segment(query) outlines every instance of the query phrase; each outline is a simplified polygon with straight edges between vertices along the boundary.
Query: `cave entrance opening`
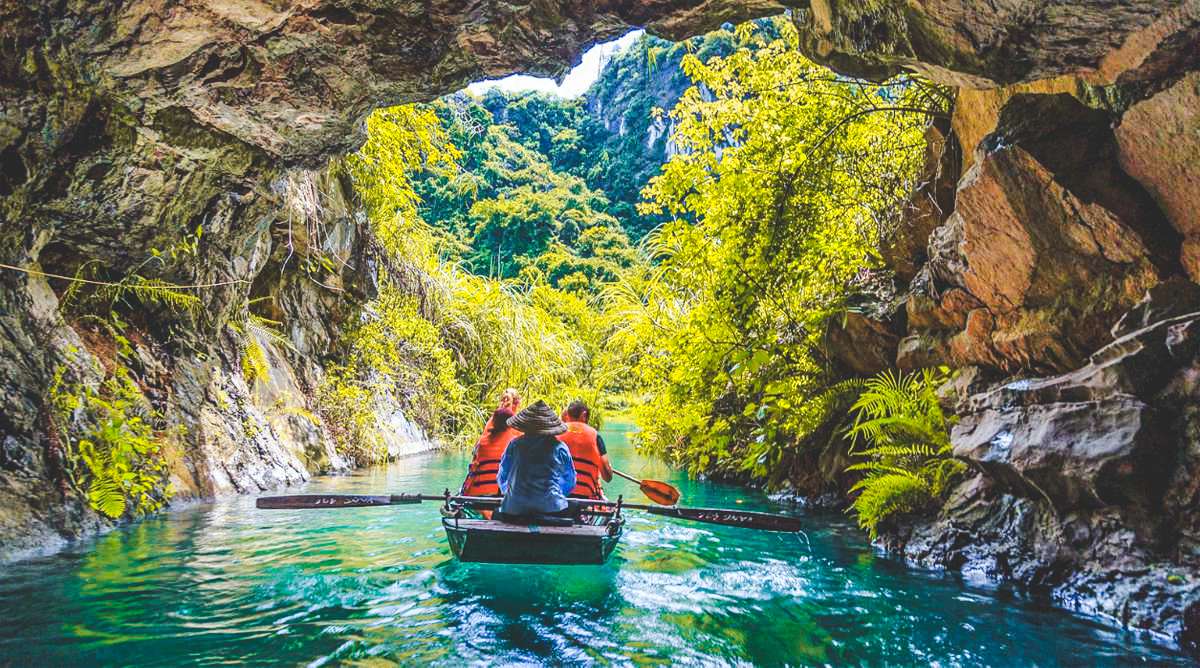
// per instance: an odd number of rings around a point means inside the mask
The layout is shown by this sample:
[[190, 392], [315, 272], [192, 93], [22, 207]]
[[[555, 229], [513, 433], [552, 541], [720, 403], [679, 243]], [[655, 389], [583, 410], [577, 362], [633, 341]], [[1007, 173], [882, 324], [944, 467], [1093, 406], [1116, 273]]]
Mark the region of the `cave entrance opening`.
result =
[[826, 430], [835, 408], [811, 411], [788, 397], [821, 395], [852, 375], [868, 375], [891, 366], [885, 346], [862, 355], [835, 345], [849, 318], [889, 301], [894, 277], [921, 262], [907, 247], [896, 248], [902, 222], [920, 212], [924, 226], [939, 224], [947, 186], [942, 174], [958, 173], [949, 151], [928, 149], [945, 135], [951, 91], [909, 73], [875, 83], [839, 75], [801, 56], [795, 25], [784, 16], [731, 26], [677, 43], [636, 32], [586, 55], [580, 67], [597, 67], [548, 92], [523, 79], [483, 82], [430, 103], [377, 110], [368, 120], [368, 142], [344, 162], [384, 247], [419, 280], [376, 301], [398, 311], [387, 336], [416, 336], [403, 328], [432, 326], [441, 338], [411, 355], [455, 360], [456, 373], [432, 380], [423, 395], [449, 398], [426, 410], [456, 442], [472, 442], [481, 419], [507, 386], [560, 405], [580, 396], [607, 413], [633, 413], [648, 449], [699, 472], [723, 465], [768, 478], [792, 467], [788, 444]]

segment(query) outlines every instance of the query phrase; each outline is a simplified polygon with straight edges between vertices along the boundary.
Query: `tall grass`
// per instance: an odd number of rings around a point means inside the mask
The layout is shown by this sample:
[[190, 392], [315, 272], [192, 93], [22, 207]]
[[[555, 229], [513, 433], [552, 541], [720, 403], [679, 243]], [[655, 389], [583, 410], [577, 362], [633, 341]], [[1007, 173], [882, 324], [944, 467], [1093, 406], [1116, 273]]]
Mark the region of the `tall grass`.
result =
[[325, 414], [343, 450], [365, 462], [382, 458], [373, 408], [381, 401], [396, 401], [427, 430], [447, 442], [465, 446], [473, 442], [503, 389], [514, 386], [529, 400], [542, 399], [561, 407], [574, 397], [596, 398], [596, 390], [589, 387], [590, 359], [600, 340], [592, 321], [578, 312], [590, 308], [577, 297], [535, 280], [500, 280], [471, 274], [460, 265], [455, 238], [419, 219], [411, 179], [415, 169], [452, 169], [455, 156], [434, 117], [408, 106], [377, 112], [369, 121], [370, 137], [363, 149], [337, 168], [347, 170], [368, 212], [372, 231], [383, 260], [379, 280], [385, 289], [363, 309], [363, 322], [345, 336], [346, 359], [330, 367], [322, 394]]

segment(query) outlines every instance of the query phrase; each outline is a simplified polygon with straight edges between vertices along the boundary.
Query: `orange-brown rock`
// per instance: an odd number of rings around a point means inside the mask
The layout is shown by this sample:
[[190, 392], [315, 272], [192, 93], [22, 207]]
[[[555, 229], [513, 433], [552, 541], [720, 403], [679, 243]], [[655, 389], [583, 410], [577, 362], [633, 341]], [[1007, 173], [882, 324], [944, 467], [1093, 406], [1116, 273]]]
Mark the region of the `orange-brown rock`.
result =
[[895, 359], [898, 340], [894, 322], [886, 315], [873, 316], [851, 311], [830, 324], [825, 339], [825, 350], [830, 360], [839, 370], [842, 376], [869, 376], [892, 367]]
[[983, 138], [995, 130], [1003, 106], [1014, 96], [1025, 94], [1051, 94], [1066, 93], [1080, 97], [1085, 85], [1078, 77], [1066, 76], [1003, 87], [982, 89], [958, 88], [951, 122], [952, 128], [961, 150], [961, 177], [974, 163], [974, 156], [976, 149]]
[[1106, 113], [1085, 107], [1070, 96], [1019, 95], [1004, 106], [999, 128], [979, 144], [973, 165], [959, 183], [954, 212], [943, 229], [931, 239], [931, 268], [936, 290], [962, 289], [972, 299], [942, 304], [941, 311], [955, 312], [955, 317], [922, 318], [918, 300], [909, 301], [912, 328], [962, 322], [961, 332], [945, 338], [948, 348], [942, 357], [954, 366], [975, 364], [1010, 371], [1067, 369], [1077, 365], [1107, 340], [1110, 324], [1162, 278], [1180, 272], [1174, 253], [1179, 239], [1147, 192], [1116, 165], [1114, 142]]
[[1193, 280], [1200, 281], [1200, 72], [1192, 72], [1162, 91], [1134, 105], [1124, 113], [1116, 130], [1120, 163], [1123, 169], [1143, 184], [1161, 206], [1169, 221], [1184, 237], [1180, 260]]
[[931, 232], [941, 224], [953, 209], [955, 185], [959, 175], [958, 165], [960, 157], [957, 143], [949, 136], [949, 124], [943, 119], [938, 119], [927, 128], [925, 136], [925, 151], [923, 164], [917, 185], [902, 213], [899, 225], [891, 237], [881, 245], [881, 254], [885, 263], [895, 274], [898, 281], [906, 283], [912, 280], [926, 260], [927, 241]]

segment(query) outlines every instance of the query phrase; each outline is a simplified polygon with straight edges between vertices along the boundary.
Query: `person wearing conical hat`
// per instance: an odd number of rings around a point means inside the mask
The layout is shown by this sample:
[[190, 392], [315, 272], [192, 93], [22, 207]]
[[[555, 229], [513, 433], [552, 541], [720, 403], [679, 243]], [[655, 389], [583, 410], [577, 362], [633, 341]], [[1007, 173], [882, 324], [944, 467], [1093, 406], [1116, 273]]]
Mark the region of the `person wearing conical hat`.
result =
[[511, 441], [502, 456], [497, 477], [500, 489], [504, 496], [500, 509], [503, 514], [518, 516], [569, 514], [568, 496], [576, 484], [576, 473], [569, 450], [557, 437], [568, 430], [556, 412], [541, 399], [507, 420], [508, 425], [524, 434]]

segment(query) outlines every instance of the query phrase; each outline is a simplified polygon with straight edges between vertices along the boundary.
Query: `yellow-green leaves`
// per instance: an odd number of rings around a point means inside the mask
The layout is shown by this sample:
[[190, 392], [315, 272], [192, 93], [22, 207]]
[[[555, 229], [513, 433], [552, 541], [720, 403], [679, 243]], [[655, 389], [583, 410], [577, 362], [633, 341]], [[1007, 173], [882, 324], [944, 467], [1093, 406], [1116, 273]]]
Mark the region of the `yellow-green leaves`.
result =
[[[382, 236], [387, 262], [379, 280], [386, 287], [365, 307], [363, 322], [344, 337], [345, 359], [329, 368], [321, 393], [321, 410], [342, 451], [366, 462], [384, 458], [376, 414], [383, 401], [401, 405], [405, 412], [434, 435], [465, 445], [472, 444], [501, 391], [511, 385], [528, 396], [560, 405], [579, 395], [594, 396], [592, 356], [603, 346], [603, 323], [587, 300], [588, 284], [575, 291], [559, 290], [550, 284], [560, 279], [569, 283], [578, 274], [586, 282], [629, 261], [632, 250], [612, 218], [595, 210], [603, 197], [588, 190], [579, 178], [548, 175], [526, 148], [506, 138], [496, 126], [488, 129], [497, 151], [484, 156], [486, 173], [538, 184], [515, 188], [509, 197], [488, 197], [470, 209], [483, 254], [483, 271], [471, 274], [456, 259], [466, 252], [448, 230], [435, 228], [420, 219], [412, 179], [420, 170], [443, 170], [447, 179], [437, 182], [474, 197], [478, 183], [463, 183], [452, 164], [460, 155], [429, 108], [402, 107], [374, 112], [369, 124], [370, 138], [360, 153], [348, 159], [355, 187], [367, 203], [373, 229]], [[519, 280], [489, 277], [516, 275], [516, 266], [498, 258], [494, 271], [487, 271], [488, 256], [495, 244], [514, 243], [496, 256], [508, 259], [518, 247], [546, 250], [555, 234], [579, 242], [580, 254], [554, 252], [541, 263], [523, 262]], [[505, 165], [524, 165], [527, 173], [515, 174]], [[452, 199], [439, 190], [438, 201]]]
[[67, 382], [65, 366], [57, 369], [48, 399], [55, 410], [55, 431], [65, 451], [67, 472], [73, 484], [85, 494], [91, 508], [113, 519], [128, 515], [137, 516], [157, 511], [168, 500], [172, 492], [167, 480], [167, 466], [161, 455], [160, 436], [146, 419], [161, 420], [161, 416], [154, 412], [124, 367], [118, 366], [97, 386]]
[[404, 249], [406, 235], [418, 221], [417, 208], [420, 200], [413, 188], [412, 176], [423, 169], [452, 171], [459, 153], [447, 139], [436, 115], [431, 109], [412, 105], [376, 109], [367, 119], [368, 140], [358, 152], [347, 157], [345, 163], [354, 181], [356, 190], [366, 205], [377, 235], [390, 250]]
[[697, 471], [743, 472], [775, 483], [787, 477], [792, 455], [847, 402], [825, 390], [839, 380], [829, 374], [823, 352], [825, 326], [879, 267], [877, 244], [895, 222], [915, 180], [930, 114], [942, 113], [939, 100], [924, 93], [929, 87], [909, 76], [881, 85], [846, 79], [808, 61], [798, 52], [795, 28], [785, 20], [767, 26], [738, 28], [735, 37], [743, 46], [724, 58], [684, 57], [682, 66], [695, 83], [670, 114], [678, 126], [673, 139], [679, 151], [645, 189], [642, 211], [674, 217], [645, 241], [659, 265], [655, 274], [638, 280], [636, 296], [610, 290], [610, 307], [626, 315], [615, 341], [625, 347], [650, 398], [639, 412], [643, 445]]
[[936, 390], [949, 378], [948, 369], [927, 369], [907, 375], [886, 371], [865, 382], [861, 393], [851, 409], [855, 414], [855, 422], [847, 435], [856, 443], [851, 452], [859, 460], [846, 470], [863, 472], [864, 476], [851, 490], [858, 493], [851, 506], [861, 527], [869, 530], [874, 539], [881, 522], [896, 514], [916, 510], [943, 494], [966, 465], [951, 458], [951, 445], [948, 433], [949, 423], [940, 406]]

